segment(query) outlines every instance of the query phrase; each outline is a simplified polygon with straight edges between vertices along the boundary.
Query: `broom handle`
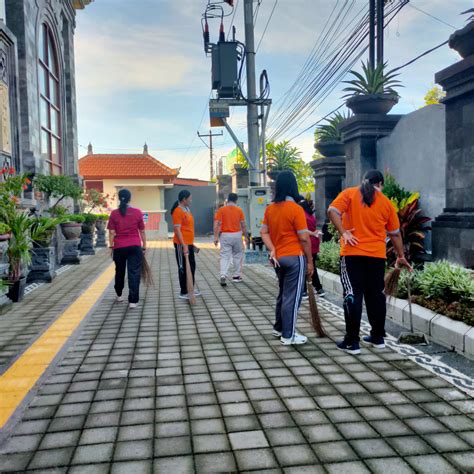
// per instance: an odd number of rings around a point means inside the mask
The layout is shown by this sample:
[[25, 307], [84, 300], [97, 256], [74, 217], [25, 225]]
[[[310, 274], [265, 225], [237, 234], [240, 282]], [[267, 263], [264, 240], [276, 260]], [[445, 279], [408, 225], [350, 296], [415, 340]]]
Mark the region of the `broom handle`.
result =
[[409, 275], [409, 277], [407, 280], [407, 284], [408, 302], [410, 319], [410, 332], [413, 333], [413, 317], [412, 313], [411, 294], [411, 275]]

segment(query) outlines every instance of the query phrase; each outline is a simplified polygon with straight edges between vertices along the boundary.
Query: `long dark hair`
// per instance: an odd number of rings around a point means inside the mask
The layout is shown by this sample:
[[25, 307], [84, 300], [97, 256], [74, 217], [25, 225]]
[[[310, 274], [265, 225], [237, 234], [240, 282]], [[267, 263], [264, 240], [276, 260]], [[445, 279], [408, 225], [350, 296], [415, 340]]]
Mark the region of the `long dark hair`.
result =
[[118, 192], [119, 206], [119, 211], [122, 216], [125, 216], [127, 212], [128, 204], [130, 202], [131, 198], [131, 192], [127, 189], [122, 189]]
[[313, 207], [312, 207], [310, 202], [302, 196], [299, 196], [298, 203], [304, 210], [307, 214], [312, 215], [313, 215], [314, 211]]
[[178, 199], [173, 205], [171, 209], [170, 214], [172, 215], [176, 209], [183, 200], [188, 199], [191, 195], [190, 191], [186, 190], [181, 190], [178, 195]]
[[294, 175], [291, 171], [282, 171], [278, 176], [276, 181], [274, 203], [285, 201], [287, 196], [292, 197], [297, 203], [299, 199], [299, 194], [298, 187], [296, 179]]
[[364, 203], [369, 207], [372, 205], [375, 199], [375, 191], [376, 193], [375, 185], [380, 184], [384, 184], [384, 176], [380, 171], [376, 170], [369, 170], [365, 175], [361, 185], [359, 189], [362, 195], [362, 199]]

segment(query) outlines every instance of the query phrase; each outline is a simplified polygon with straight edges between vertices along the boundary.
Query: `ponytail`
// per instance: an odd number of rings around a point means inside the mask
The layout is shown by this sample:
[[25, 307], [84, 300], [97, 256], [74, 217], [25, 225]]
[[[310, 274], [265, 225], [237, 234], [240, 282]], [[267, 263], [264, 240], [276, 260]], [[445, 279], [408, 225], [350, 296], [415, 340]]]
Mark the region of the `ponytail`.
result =
[[127, 189], [121, 189], [118, 194], [119, 202], [119, 211], [122, 216], [125, 216], [127, 212], [128, 205], [131, 199], [131, 194], [129, 190]]
[[173, 205], [170, 211], [170, 214], [173, 215], [173, 214], [176, 209], [180, 204], [183, 200], [188, 199], [191, 195], [190, 191], [186, 190], [181, 190], [178, 195], [178, 199]]
[[375, 185], [382, 184], [384, 183], [384, 176], [380, 171], [376, 170], [369, 170], [365, 175], [361, 185], [359, 189], [362, 195], [362, 199], [363, 203], [370, 207], [373, 203], [375, 199], [375, 191], [376, 193]]

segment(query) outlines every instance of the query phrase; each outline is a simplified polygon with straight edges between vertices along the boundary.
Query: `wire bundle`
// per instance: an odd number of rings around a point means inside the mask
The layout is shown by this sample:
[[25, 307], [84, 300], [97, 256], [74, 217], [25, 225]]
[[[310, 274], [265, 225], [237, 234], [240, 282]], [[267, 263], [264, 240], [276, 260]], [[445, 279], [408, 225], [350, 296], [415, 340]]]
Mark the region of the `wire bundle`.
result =
[[[348, 72], [362, 56], [368, 48], [369, 28], [369, 9], [364, 1], [364, 8], [356, 10], [357, 0], [344, 1], [338, 0], [335, 5], [298, 76], [279, 102], [269, 126], [272, 131], [268, 137], [269, 141], [274, 141], [299, 127], [332, 92]], [[399, 0], [386, 6], [385, 13], [385, 27], [389, 24], [406, 4], [410, 0]]]

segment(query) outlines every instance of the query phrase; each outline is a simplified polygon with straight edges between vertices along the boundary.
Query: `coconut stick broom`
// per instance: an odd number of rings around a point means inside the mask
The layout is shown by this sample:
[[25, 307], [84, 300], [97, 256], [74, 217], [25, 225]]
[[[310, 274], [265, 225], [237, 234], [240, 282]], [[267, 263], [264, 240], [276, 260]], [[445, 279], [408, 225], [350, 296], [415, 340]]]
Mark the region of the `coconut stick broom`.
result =
[[310, 278], [306, 281], [306, 287], [309, 300], [310, 313], [311, 317], [311, 323], [318, 337], [325, 337], [326, 334], [322, 326], [321, 319], [317, 305], [317, 304]]
[[195, 295], [194, 290], [193, 278], [188, 254], [185, 254], [186, 274], [186, 282], [189, 301], [192, 306], [196, 303], [196, 299]]
[[145, 254], [143, 256], [141, 270], [141, 278], [145, 284], [145, 285], [149, 287], [153, 287], [154, 285], [153, 274], [152, 276], [151, 268]]

